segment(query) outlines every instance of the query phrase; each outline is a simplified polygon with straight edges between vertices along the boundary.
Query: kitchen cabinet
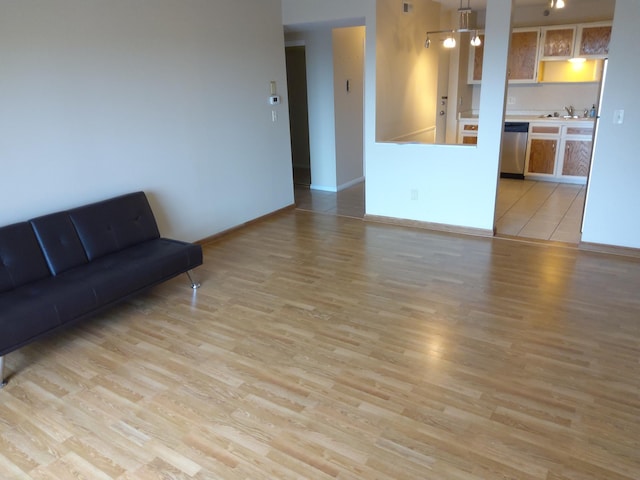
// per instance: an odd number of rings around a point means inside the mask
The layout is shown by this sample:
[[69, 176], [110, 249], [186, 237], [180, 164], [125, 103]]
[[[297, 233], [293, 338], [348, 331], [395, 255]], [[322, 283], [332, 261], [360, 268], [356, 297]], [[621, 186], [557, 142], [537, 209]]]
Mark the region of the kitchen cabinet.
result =
[[550, 60], [566, 60], [572, 57], [574, 52], [574, 45], [576, 34], [576, 26], [562, 26], [558, 27], [541, 27], [541, 48], [539, 60], [543, 61]]
[[459, 122], [458, 143], [466, 145], [477, 145], [478, 119], [466, 119]]
[[550, 177], [555, 176], [556, 170], [557, 148], [560, 141], [560, 126], [553, 125], [537, 124], [530, 124], [526, 157], [525, 176]]
[[591, 154], [593, 130], [593, 124], [574, 120], [569, 120], [568, 122], [551, 124], [548, 122], [530, 123], [525, 170], [525, 177], [540, 180], [548, 180], [569, 183], [585, 183], [589, 173]]
[[[538, 51], [540, 28], [519, 28], [513, 29], [511, 36], [511, 42], [508, 57], [507, 67], [508, 71], [507, 74], [509, 83], [535, 83], [537, 75]], [[482, 45], [478, 47], [470, 48], [468, 84], [477, 84], [481, 82], [482, 76], [484, 36], [481, 36], [482, 41]]]
[[610, 38], [612, 29], [611, 22], [598, 22], [596, 23], [582, 24], [578, 26], [578, 40], [575, 53], [575, 56], [586, 58], [604, 58], [608, 55]]
[[560, 177], [574, 177], [577, 181], [586, 180], [589, 173], [593, 134], [593, 127], [584, 127], [564, 126], [562, 136], [562, 153], [563, 151], [562, 165], [560, 172]]
[[[590, 22], [592, 23], [520, 28], [513, 29], [508, 57], [508, 83], [563, 83], [596, 82], [600, 81], [602, 69], [602, 59], [607, 58], [611, 33], [611, 22]], [[481, 84], [483, 62], [484, 32], [481, 36], [482, 45], [470, 48], [469, 54], [467, 83], [472, 84]], [[581, 68], [574, 67], [563, 61], [575, 57], [581, 57], [588, 60]]]
[[508, 81], [512, 83], [531, 83], [537, 80], [538, 49], [540, 32], [540, 28], [520, 28], [512, 30], [511, 39], [511, 43], [508, 56]]

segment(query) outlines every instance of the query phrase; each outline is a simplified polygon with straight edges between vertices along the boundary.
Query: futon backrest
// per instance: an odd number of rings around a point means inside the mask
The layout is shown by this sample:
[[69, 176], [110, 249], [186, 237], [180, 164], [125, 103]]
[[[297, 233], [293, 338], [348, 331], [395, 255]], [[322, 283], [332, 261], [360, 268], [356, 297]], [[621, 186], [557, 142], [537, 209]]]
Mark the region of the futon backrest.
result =
[[36, 236], [37, 237], [50, 270], [53, 275], [57, 275], [71, 268], [87, 263], [87, 258], [85, 251], [74, 226], [67, 211], [63, 211], [36, 218], [30, 221]]
[[136, 244], [151, 240], [159, 237], [159, 231], [154, 216], [144, 192], [135, 192], [73, 209], [68, 212], [70, 220], [75, 228], [88, 260], [92, 260]]
[[0, 292], [8, 291], [28, 283], [45, 278], [51, 275], [33, 230], [28, 222], [23, 222], [0, 228]]
[[10, 290], [27, 283], [52, 275], [57, 275], [69, 269], [121, 249], [159, 237], [159, 231], [154, 216], [144, 192], [134, 192], [69, 210], [46, 215], [24, 222], [0, 228], [0, 292]]

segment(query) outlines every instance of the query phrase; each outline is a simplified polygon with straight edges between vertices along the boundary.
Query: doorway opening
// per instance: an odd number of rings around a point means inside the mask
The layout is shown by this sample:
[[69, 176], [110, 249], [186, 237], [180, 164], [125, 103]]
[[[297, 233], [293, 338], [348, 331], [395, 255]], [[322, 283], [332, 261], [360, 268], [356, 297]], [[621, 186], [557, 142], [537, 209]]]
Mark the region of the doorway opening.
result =
[[344, 26], [323, 25], [311, 26], [305, 24], [301, 29], [294, 27], [285, 27], [285, 52], [287, 71], [291, 143], [295, 201], [298, 208], [315, 211], [363, 218], [365, 213], [364, 200], [364, 114], [365, 50], [365, 27], [361, 25]]
[[306, 64], [306, 57], [305, 46], [287, 46], [285, 49], [288, 91], [288, 98], [293, 175], [294, 185], [310, 187], [311, 183], [311, 173], [309, 139]]

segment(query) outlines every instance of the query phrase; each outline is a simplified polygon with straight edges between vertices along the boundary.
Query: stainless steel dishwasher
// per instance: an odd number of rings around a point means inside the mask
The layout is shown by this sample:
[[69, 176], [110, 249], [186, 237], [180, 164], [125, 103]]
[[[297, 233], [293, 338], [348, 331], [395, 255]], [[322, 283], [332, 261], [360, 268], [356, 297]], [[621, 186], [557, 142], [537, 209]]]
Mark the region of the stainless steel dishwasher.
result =
[[505, 122], [501, 145], [500, 168], [500, 176], [504, 178], [513, 178], [524, 179], [525, 157], [526, 152], [529, 123], [525, 122]]

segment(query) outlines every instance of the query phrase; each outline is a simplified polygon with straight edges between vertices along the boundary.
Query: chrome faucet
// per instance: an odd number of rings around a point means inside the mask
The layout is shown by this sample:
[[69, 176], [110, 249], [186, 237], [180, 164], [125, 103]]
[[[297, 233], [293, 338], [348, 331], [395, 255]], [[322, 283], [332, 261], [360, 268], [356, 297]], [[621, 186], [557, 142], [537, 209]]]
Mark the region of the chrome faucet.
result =
[[575, 113], [574, 108], [573, 106], [566, 107], [566, 106], [564, 107], [567, 112], [569, 116], [573, 117]]

